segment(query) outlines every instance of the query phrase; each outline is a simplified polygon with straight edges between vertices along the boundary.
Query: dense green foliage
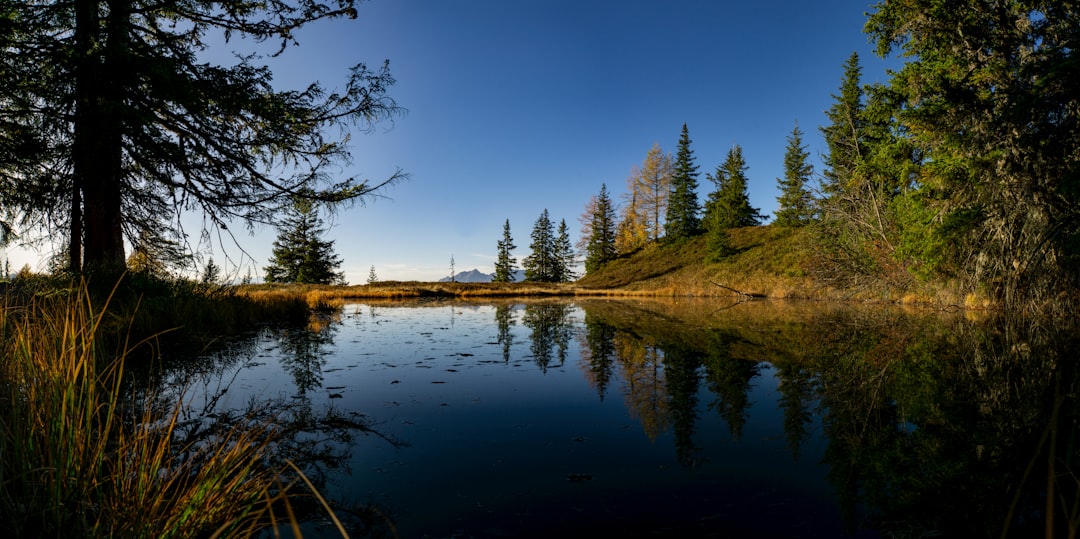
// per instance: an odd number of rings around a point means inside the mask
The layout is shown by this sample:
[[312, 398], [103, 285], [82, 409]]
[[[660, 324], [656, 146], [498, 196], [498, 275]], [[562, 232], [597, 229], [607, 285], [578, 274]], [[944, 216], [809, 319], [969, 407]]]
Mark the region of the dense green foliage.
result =
[[672, 174], [670, 190], [665, 221], [665, 237], [670, 241], [684, 240], [699, 233], [701, 229], [701, 222], [699, 214], [701, 210], [697, 194], [697, 182], [698, 170], [692, 150], [687, 125], [683, 123]]
[[511, 282], [515, 279], [514, 274], [517, 261], [512, 255], [512, 251], [516, 248], [511, 235], [509, 219], [504, 222], [502, 239], [497, 242], [497, 258], [495, 264], [495, 274], [493, 278], [493, 282]]
[[[246, 224], [267, 223], [301, 190], [314, 200], [332, 202], [354, 201], [403, 176], [396, 174], [384, 182], [330, 178], [332, 166], [348, 158], [347, 137], [335, 138], [327, 135], [354, 122], [366, 126], [398, 110], [385, 91], [394, 81], [385, 65], [374, 70], [361, 63], [351, 69], [340, 92], [329, 92], [317, 83], [299, 91], [274, 89], [270, 68], [259, 64], [261, 53], [279, 53], [295, 42], [296, 30], [318, 20], [356, 17], [356, 0], [342, 0], [329, 4], [312, 0], [259, 2], [90, 0], [28, 2], [0, 0], [0, 207], [4, 234], [67, 236], [67, 261], [70, 268], [124, 266], [125, 238], [135, 246], [185, 237], [178, 217], [185, 211], [201, 211], [210, 223], [224, 230], [233, 218]], [[209, 40], [241, 33], [253, 43], [279, 42], [281, 47], [254, 45], [254, 54], [238, 55], [235, 66], [207, 64], [199, 54]]]
[[270, 264], [264, 268], [266, 283], [344, 284], [344, 274], [338, 270], [342, 261], [333, 248], [334, 241], [322, 239], [326, 229], [319, 215], [318, 208], [309, 198], [298, 197], [278, 228], [278, 238], [274, 241]]
[[866, 26], [881, 55], [900, 49], [909, 60], [890, 82], [889, 90], [895, 93], [895, 115], [906, 136], [926, 157], [916, 179], [920, 196], [915, 201], [928, 209], [915, 212], [932, 218], [919, 220], [928, 229], [919, 235], [930, 239], [910, 251], [932, 266], [930, 270], [983, 286], [1010, 305], [1051, 301], [1076, 285], [1080, 239], [1080, 88], [1080, 7], [1076, 3], [1021, 0], [1007, 2], [971, 1], [962, 10], [938, 1], [916, 0], [878, 3]]

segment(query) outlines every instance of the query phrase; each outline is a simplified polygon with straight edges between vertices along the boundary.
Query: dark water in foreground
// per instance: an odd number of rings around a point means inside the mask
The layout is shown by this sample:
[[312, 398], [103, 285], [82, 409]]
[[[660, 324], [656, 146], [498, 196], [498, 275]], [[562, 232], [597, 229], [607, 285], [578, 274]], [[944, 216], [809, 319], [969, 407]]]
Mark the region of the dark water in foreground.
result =
[[[202, 367], [195, 407], [214, 399], [215, 409], [241, 408], [252, 402], [278, 402], [310, 421], [292, 450], [329, 498], [354, 512], [354, 526], [375, 536], [428, 537], [885, 537], [1041, 537], [1047, 525], [1060, 538], [1080, 524], [1076, 333], [1047, 324], [975, 321], [956, 314], [766, 302], [731, 304], [702, 301], [579, 300], [486, 303], [438, 302], [348, 305], [339, 320], [314, 328], [267, 331], [241, 342]], [[333, 536], [331, 529], [313, 524], [306, 533]], [[359, 421], [375, 432], [349, 428]]]

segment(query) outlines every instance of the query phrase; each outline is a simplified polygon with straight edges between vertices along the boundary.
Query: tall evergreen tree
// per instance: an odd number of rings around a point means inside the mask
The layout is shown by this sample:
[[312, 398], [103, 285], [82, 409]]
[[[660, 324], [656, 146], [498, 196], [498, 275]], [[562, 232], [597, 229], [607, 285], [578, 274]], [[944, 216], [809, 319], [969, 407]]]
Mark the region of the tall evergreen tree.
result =
[[715, 260], [730, 254], [728, 229], [734, 228], [759, 225], [761, 217], [758, 209], [750, 206], [748, 195], [748, 181], [746, 175], [747, 166], [742, 156], [741, 146], [735, 145], [729, 151], [725, 160], [716, 170], [715, 174], [706, 176], [716, 185], [716, 189], [709, 195], [705, 211], [705, 224], [707, 236], [708, 260]]
[[86, 267], [118, 268], [124, 264], [125, 244], [148, 234], [164, 240], [183, 238], [180, 216], [184, 211], [202, 211], [210, 223], [223, 229], [229, 220], [269, 224], [298, 192], [322, 203], [354, 201], [403, 176], [396, 174], [383, 183], [331, 178], [329, 170], [348, 157], [346, 139], [330, 135], [354, 122], [366, 126], [399, 110], [385, 92], [394, 81], [386, 65], [374, 70], [358, 63], [336, 93], [316, 83], [300, 91], [275, 89], [269, 67], [254, 62], [266, 56], [239, 51], [235, 65], [210, 65], [200, 55], [208, 40], [239, 34], [251, 39], [226, 40], [227, 45], [280, 42], [279, 54], [293, 44], [300, 28], [320, 20], [356, 17], [358, 0], [245, 2], [114, 0], [74, 0], [66, 2], [4, 2], [3, 53], [0, 57], [0, 127], [0, 177], [13, 188], [0, 188], [0, 205], [6, 225], [27, 234], [51, 226], [67, 228], [69, 265], [76, 270]]
[[751, 207], [748, 195], [748, 179], [746, 175], [748, 168], [739, 145], [734, 145], [729, 151], [725, 160], [716, 170], [714, 175], [706, 176], [716, 185], [716, 189], [710, 193], [706, 208], [707, 223], [709, 227], [734, 228], [760, 225], [762, 217], [757, 208]]
[[344, 284], [344, 274], [339, 271], [341, 259], [334, 251], [333, 240], [326, 240], [322, 238], [327, 231], [319, 215], [318, 208], [308, 197], [297, 197], [278, 228], [278, 236], [273, 245], [270, 264], [264, 268], [266, 282], [273, 283]]
[[503, 234], [502, 239], [497, 242], [497, 259], [495, 263], [495, 274], [492, 282], [513, 282], [515, 278], [514, 274], [517, 261], [512, 255], [512, 251], [517, 248], [512, 239], [509, 220], [506, 219], [503, 229]]
[[672, 241], [684, 240], [701, 232], [701, 222], [700, 217], [701, 207], [698, 200], [697, 189], [698, 166], [696, 164], [690, 144], [687, 125], [683, 123], [678, 148], [671, 177], [671, 191], [666, 211], [665, 230], [665, 237]]
[[863, 125], [863, 88], [860, 81], [862, 71], [858, 54], [853, 52], [843, 66], [843, 74], [838, 95], [833, 95], [835, 102], [826, 113], [830, 125], [820, 128], [828, 149], [824, 157], [824, 195], [829, 198], [846, 189], [846, 184], [855, 174], [856, 167], [864, 152]]
[[617, 255], [616, 244], [616, 214], [606, 187], [603, 183], [600, 192], [593, 205], [588, 228], [588, 239], [585, 249], [585, 259], [584, 263], [586, 273], [595, 271], [608, 262], [615, 259]]
[[576, 264], [576, 256], [570, 238], [567, 225], [565, 219], [561, 219], [553, 247], [554, 269], [554, 282], [570, 282], [576, 279], [576, 274], [574, 271]]
[[775, 217], [775, 223], [780, 226], [791, 227], [797, 227], [809, 223], [813, 217], [813, 199], [807, 186], [811, 180], [813, 173], [813, 167], [809, 161], [809, 154], [802, 142], [802, 132], [796, 123], [789, 138], [784, 160], [784, 177], [777, 180], [781, 194], [777, 199], [779, 207]]
[[556, 267], [555, 239], [553, 226], [550, 220], [548, 210], [544, 209], [542, 213], [535, 222], [531, 235], [530, 253], [523, 261], [523, 266], [525, 273], [525, 280], [533, 282], [556, 282], [558, 278]]

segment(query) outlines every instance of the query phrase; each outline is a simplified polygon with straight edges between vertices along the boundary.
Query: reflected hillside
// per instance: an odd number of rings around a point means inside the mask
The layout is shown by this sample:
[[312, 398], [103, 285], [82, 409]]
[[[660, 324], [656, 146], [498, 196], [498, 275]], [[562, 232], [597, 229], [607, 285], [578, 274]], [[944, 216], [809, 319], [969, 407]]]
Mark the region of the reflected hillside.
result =
[[[585, 329], [582, 333], [582, 369], [601, 398], [610, 398], [613, 378], [625, 380], [624, 399], [651, 438], [671, 427], [680, 464], [691, 468], [695, 465], [697, 428], [704, 414], [717, 414], [728, 427], [730, 439], [738, 442], [752, 409], [751, 388], [765, 381], [763, 371], [775, 368], [777, 406], [783, 415], [783, 428], [793, 459], [812, 436], [818, 415], [827, 446], [824, 455], [830, 478], [852, 530], [870, 527], [901, 534], [963, 536], [978, 522], [978, 536], [1075, 536], [1080, 520], [1078, 465], [1077, 338], [1072, 326], [1012, 320], [970, 320], [960, 315], [872, 306], [849, 307], [811, 303], [662, 301], [584, 300]], [[708, 398], [705, 409], [697, 405], [700, 398]]]

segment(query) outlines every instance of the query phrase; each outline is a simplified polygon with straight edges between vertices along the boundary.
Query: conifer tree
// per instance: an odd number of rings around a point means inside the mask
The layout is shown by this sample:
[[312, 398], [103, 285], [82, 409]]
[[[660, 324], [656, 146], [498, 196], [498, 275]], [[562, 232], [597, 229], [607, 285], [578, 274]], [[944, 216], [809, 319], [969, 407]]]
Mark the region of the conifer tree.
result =
[[796, 123], [789, 138], [784, 160], [784, 177], [777, 180], [778, 186], [781, 191], [781, 196], [777, 197], [779, 208], [776, 214], [775, 222], [778, 226], [791, 227], [796, 227], [804, 225], [811, 221], [813, 214], [813, 199], [807, 186], [811, 179], [814, 167], [808, 162], [809, 154], [802, 142], [802, 132]]
[[671, 156], [663, 152], [659, 144], [654, 144], [640, 167], [634, 167], [628, 180], [630, 186], [630, 196], [634, 202], [634, 218], [641, 221], [634, 226], [643, 226], [646, 233], [647, 241], [655, 241], [664, 235], [664, 226], [671, 189], [672, 163]]
[[746, 173], [748, 168], [739, 145], [734, 145], [729, 151], [725, 160], [716, 170], [714, 175], [708, 177], [716, 186], [716, 190], [710, 193], [706, 208], [707, 221], [712, 227], [733, 228], [759, 225], [762, 217], [758, 209], [750, 206], [748, 194], [748, 180]]
[[645, 246], [649, 240], [649, 236], [647, 219], [638, 201], [637, 194], [631, 190], [627, 197], [627, 201], [622, 210], [616, 229], [616, 250], [620, 253], [631, 253]]
[[728, 230], [734, 228], [759, 225], [761, 217], [758, 210], [750, 206], [747, 190], [746, 163], [742, 156], [741, 146], [735, 145], [729, 151], [725, 160], [716, 170], [715, 175], [706, 175], [717, 187], [709, 196], [705, 211], [705, 222], [708, 250], [707, 260], [715, 260], [730, 254]]
[[695, 163], [687, 126], [684, 122], [671, 178], [671, 189], [666, 210], [665, 229], [665, 237], [670, 240], [675, 241], [686, 239], [699, 233], [701, 229], [701, 224], [699, 214], [701, 210], [697, 195], [698, 181], [698, 167]]
[[514, 272], [517, 261], [512, 255], [512, 251], [517, 248], [512, 239], [509, 220], [505, 220], [502, 239], [497, 242], [497, 259], [495, 265], [495, 274], [492, 282], [514, 282]]
[[595, 198], [588, 226], [588, 238], [585, 248], [585, 269], [586, 273], [597, 270], [606, 263], [615, 259], [617, 255], [616, 244], [616, 214], [606, 187], [603, 183], [599, 195]]
[[548, 210], [545, 208], [534, 224], [531, 236], [531, 254], [525, 257], [523, 264], [526, 281], [537, 282], [555, 282], [558, 276], [556, 272], [555, 247], [555, 238], [552, 224], [550, 220]]
[[576, 264], [576, 256], [569, 236], [568, 227], [564, 218], [560, 222], [554, 244], [553, 254], [554, 264], [554, 282], [570, 282], [576, 279], [574, 268]]
[[854, 175], [859, 160], [863, 154], [863, 91], [860, 80], [862, 71], [858, 54], [853, 52], [843, 66], [843, 73], [839, 91], [841, 95], [833, 95], [835, 102], [826, 113], [830, 123], [820, 129], [828, 148], [824, 158], [824, 193], [826, 197], [831, 197], [844, 190], [846, 184]]
[[375, 270], [375, 266], [373, 264], [370, 268], [369, 273], [367, 280], [367, 284], [373, 284], [378, 282], [378, 278]]
[[264, 267], [266, 283], [344, 284], [344, 274], [339, 271], [341, 260], [334, 251], [333, 241], [321, 239], [327, 230], [324, 226], [317, 207], [309, 198], [297, 196], [278, 228], [278, 237], [274, 242], [269, 266]]

